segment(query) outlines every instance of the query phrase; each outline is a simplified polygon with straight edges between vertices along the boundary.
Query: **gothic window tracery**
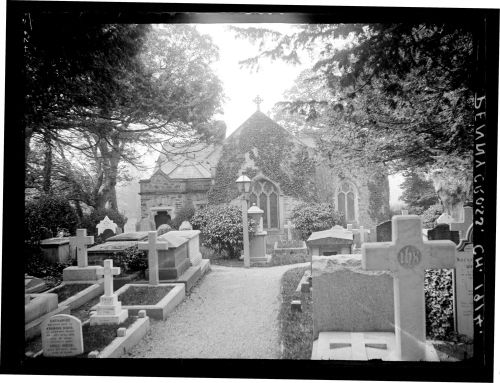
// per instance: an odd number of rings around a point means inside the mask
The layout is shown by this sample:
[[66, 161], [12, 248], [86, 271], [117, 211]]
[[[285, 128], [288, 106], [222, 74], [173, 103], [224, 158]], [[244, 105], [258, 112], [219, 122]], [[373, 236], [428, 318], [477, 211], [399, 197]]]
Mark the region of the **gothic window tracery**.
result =
[[264, 211], [263, 218], [263, 225], [264, 229], [275, 229], [279, 228], [279, 191], [276, 185], [274, 185], [270, 180], [260, 179], [253, 182], [249, 199], [251, 207], [254, 204]]
[[347, 222], [353, 222], [357, 220], [356, 213], [356, 199], [357, 193], [356, 189], [352, 183], [347, 181], [343, 181], [339, 187], [337, 193], [337, 202], [338, 212], [343, 213]]

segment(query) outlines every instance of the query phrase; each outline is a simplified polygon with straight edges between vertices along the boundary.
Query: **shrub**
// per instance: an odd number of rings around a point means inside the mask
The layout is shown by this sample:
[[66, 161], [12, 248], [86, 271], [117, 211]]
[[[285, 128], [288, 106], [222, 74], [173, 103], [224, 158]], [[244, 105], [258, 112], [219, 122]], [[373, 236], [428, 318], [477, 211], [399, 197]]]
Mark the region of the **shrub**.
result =
[[343, 215], [334, 210], [334, 206], [332, 204], [324, 203], [301, 203], [292, 210], [291, 216], [291, 220], [295, 227], [295, 228], [300, 234], [301, 239], [305, 240], [310, 236], [312, 232], [324, 230], [328, 229], [337, 224], [343, 224], [344, 220]]
[[184, 206], [178, 211], [176, 211], [176, 215], [174, 219], [171, 222], [171, 226], [175, 228], [175, 230], [178, 230], [183, 221], [188, 221], [189, 223], [194, 215], [195, 215], [196, 211], [194, 207], [192, 206]]
[[168, 232], [173, 230], [171, 226], [167, 224], [163, 224], [159, 226], [157, 230], [157, 235], [159, 236], [164, 234]]
[[427, 210], [425, 210], [422, 215], [422, 220], [423, 228], [431, 229], [435, 227], [437, 218], [443, 213], [443, 209], [442, 205], [438, 204], [430, 206]]
[[442, 340], [449, 340], [454, 334], [453, 314], [452, 270], [442, 270], [427, 270], [426, 273], [424, 288], [425, 294], [426, 318], [426, 328], [427, 336], [433, 339]]
[[26, 274], [39, 278], [43, 279], [49, 287], [54, 286], [58, 284], [62, 281], [62, 277], [63, 271], [66, 267], [73, 265], [73, 263], [56, 263], [54, 264], [47, 261], [43, 258], [40, 252], [35, 252], [26, 256], [24, 270]]
[[78, 224], [78, 218], [76, 213], [67, 200], [61, 197], [50, 195], [42, 195], [39, 199], [27, 202], [25, 206], [25, 227], [26, 239], [30, 245], [38, 245], [41, 239], [45, 237], [56, 236], [61, 230], [74, 235]]
[[89, 215], [85, 215], [80, 223], [81, 227], [87, 229], [87, 234], [97, 236], [97, 230], [96, 225], [101, 221], [107, 216], [111, 220], [118, 225], [122, 229], [127, 221], [127, 218], [116, 210], [103, 208], [101, 209], [94, 209]]
[[[242, 213], [240, 208], [232, 205], [220, 205], [218, 206], [209, 206], [196, 212], [191, 221], [193, 228], [201, 231], [202, 245], [219, 252], [225, 251], [229, 257], [238, 257], [243, 247], [243, 236]], [[254, 220], [249, 219], [249, 233], [254, 233], [256, 224]]]
[[144, 251], [140, 250], [136, 247], [132, 247], [124, 250], [122, 257], [122, 263], [127, 271], [139, 271], [144, 272], [148, 267], [148, 261], [146, 253]]

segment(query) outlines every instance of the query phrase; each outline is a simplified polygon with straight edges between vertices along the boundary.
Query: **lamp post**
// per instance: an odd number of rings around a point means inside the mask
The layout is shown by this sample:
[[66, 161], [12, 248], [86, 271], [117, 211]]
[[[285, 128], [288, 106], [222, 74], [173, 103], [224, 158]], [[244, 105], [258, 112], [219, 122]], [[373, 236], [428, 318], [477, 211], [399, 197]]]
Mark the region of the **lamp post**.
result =
[[249, 237], [248, 227], [248, 223], [247, 210], [248, 209], [247, 202], [247, 197], [250, 190], [251, 180], [243, 173], [236, 181], [238, 187], [238, 191], [242, 194], [242, 210], [243, 232], [243, 239], [244, 261], [244, 267], [250, 267]]

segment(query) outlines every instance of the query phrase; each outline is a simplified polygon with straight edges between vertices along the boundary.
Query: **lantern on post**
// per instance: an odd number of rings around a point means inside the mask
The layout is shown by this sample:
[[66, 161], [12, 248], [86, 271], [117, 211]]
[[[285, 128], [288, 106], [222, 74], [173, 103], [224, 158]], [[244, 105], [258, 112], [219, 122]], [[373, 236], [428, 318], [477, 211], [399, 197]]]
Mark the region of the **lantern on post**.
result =
[[247, 208], [247, 196], [250, 190], [251, 181], [243, 172], [242, 174], [236, 181], [237, 186], [239, 191], [242, 196], [241, 200], [242, 202], [242, 210], [243, 232], [243, 243], [244, 259], [244, 263], [245, 267], [250, 267], [249, 241], [248, 223]]

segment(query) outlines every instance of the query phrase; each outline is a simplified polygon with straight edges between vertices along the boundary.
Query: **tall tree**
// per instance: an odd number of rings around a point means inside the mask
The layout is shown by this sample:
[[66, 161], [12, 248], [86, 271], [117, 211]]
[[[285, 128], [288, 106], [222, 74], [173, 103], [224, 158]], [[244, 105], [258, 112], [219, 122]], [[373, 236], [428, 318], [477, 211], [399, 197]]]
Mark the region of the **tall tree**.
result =
[[[129, 53], [136, 55], [130, 65], [118, 73], [114, 80], [119, 81], [119, 87], [103, 90], [106, 97], [100, 96], [102, 103], [90, 104], [73, 104], [64, 117], [64, 128], [59, 129], [57, 137], [50, 137], [63, 147], [80, 151], [89, 161], [95, 174], [93, 190], [86, 199], [93, 202], [98, 209], [107, 205], [117, 211], [116, 188], [119, 177], [119, 166], [124, 161], [137, 165], [140, 155], [135, 149], [141, 144], [151, 146], [166, 139], [189, 139], [193, 141], [210, 138], [211, 117], [220, 105], [222, 94], [222, 88], [220, 82], [210, 69], [210, 64], [217, 56], [217, 50], [209, 38], [200, 35], [192, 26], [172, 25], [164, 28], [153, 28], [145, 37], [141, 48]], [[107, 84], [91, 83], [96, 89]]]
[[[348, 24], [299, 26], [299, 31], [290, 35], [282, 36], [273, 31], [263, 30], [259, 31], [234, 28], [239, 37], [247, 37], [259, 43], [267, 39], [275, 42], [265, 44], [259, 55], [246, 60], [244, 64], [255, 65], [262, 58], [280, 58], [289, 62], [298, 62], [297, 50], [306, 49], [319, 53], [313, 70], [324, 78], [324, 87], [330, 90], [332, 96], [329, 101], [330, 128], [325, 132], [324, 141], [336, 145], [338, 137], [349, 137], [350, 145], [341, 149], [344, 156], [364, 157], [368, 162], [385, 162], [397, 170], [433, 165], [439, 156], [462, 158], [471, 156], [473, 135], [472, 122], [472, 75], [473, 71], [472, 36], [469, 26], [463, 25], [421, 23], [416, 24]], [[296, 108], [301, 105], [314, 105], [317, 100], [299, 99], [288, 104], [289, 108]], [[339, 45], [339, 39], [344, 39], [344, 45]], [[317, 108], [310, 108], [315, 113]]]

